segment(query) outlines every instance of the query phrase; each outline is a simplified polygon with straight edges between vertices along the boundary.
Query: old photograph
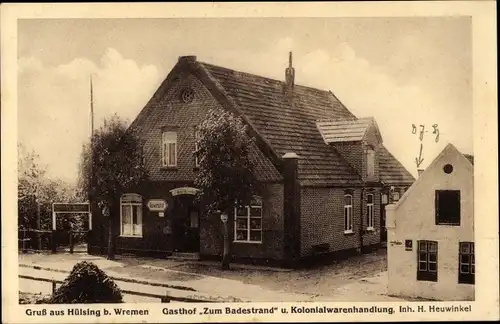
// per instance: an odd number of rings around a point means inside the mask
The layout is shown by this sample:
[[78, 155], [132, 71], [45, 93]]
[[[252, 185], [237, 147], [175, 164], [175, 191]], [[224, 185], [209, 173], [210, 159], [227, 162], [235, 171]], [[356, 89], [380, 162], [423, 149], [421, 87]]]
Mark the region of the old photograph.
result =
[[[305, 314], [336, 313], [335, 307], [320, 302], [362, 302], [351, 312], [391, 314], [398, 312], [469, 312], [476, 297], [476, 242], [475, 215], [476, 148], [474, 120], [473, 18], [469, 15], [430, 16], [306, 17], [27, 18], [17, 20], [17, 159], [17, 220], [18, 304], [32, 306], [29, 316], [42, 316], [46, 305], [85, 304], [90, 306], [61, 309], [59, 315], [100, 317], [108, 311], [91, 307], [97, 304], [162, 304], [162, 315], [186, 315], [196, 303], [229, 305], [237, 303], [295, 303], [290, 312]], [[270, 306], [245, 308], [254, 316], [278, 312]], [[146, 310], [123, 309], [123, 315], [148, 315]], [[207, 309], [206, 314], [219, 315], [228, 310]], [[437, 302], [454, 302], [448, 310]], [[382, 302], [404, 303], [399, 308]], [[233, 314], [247, 314], [240, 308]]]

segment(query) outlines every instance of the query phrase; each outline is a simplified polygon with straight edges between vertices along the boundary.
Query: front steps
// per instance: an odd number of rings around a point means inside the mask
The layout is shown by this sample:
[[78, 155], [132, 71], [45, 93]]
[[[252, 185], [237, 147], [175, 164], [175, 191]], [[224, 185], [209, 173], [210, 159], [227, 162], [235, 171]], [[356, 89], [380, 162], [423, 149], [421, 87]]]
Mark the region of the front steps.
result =
[[173, 252], [172, 255], [171, 255], [166, 258], [173, 260], [200, 260], [200, 256], [199, 252]]

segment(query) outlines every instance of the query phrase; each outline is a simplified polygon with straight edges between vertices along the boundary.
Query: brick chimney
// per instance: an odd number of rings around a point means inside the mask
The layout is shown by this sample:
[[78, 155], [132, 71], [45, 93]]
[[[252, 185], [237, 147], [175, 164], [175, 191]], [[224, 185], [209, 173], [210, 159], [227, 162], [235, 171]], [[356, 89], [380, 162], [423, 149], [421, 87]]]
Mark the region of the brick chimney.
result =
[[291, 92], [293, 90], [294, 84], [295, 75], [295, 71], [292, 65], [293, 64], [292, 59], [292, 52], [289, 52], [289, 66], [286, 68], [285, 72], [285, 76], [286, 88], [287, 92]]

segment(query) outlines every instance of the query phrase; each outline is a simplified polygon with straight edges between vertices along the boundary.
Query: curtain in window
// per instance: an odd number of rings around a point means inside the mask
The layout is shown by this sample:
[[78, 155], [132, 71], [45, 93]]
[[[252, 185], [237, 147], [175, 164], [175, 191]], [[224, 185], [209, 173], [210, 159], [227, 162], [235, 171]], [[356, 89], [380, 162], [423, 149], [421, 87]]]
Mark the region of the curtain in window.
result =
[[122, 205], [122, 235], [132, 235], [132, 206], [130, 205]]

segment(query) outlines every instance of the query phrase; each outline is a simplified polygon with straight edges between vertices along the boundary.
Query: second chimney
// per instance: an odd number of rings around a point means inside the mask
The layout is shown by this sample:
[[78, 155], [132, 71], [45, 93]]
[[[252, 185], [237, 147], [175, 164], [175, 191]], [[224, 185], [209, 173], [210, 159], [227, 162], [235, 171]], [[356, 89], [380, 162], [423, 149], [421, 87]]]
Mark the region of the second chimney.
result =
[[418, 176], [419, 178], [424, 171], [424, 169], [419, 169], [417, 170], [418, 174]]

